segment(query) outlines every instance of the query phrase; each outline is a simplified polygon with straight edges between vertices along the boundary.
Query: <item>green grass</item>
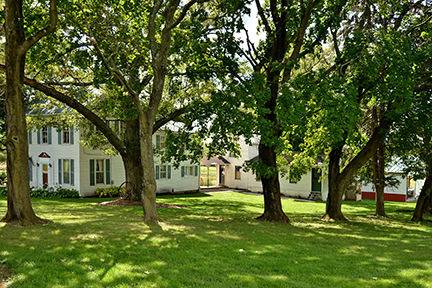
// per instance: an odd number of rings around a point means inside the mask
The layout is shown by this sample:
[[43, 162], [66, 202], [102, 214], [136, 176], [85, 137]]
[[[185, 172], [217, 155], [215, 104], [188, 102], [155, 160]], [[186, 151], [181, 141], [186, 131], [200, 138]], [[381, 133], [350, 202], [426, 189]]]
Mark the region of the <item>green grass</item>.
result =
[[[372, 217], [373, 203], [366, 201], [359, 203], [344, 203], [344, 211], [351, 221], [347, 223], [330, 223], [319, 221], [324, 208], [324, 203], [297, 202], [291, 199], [284, 199], [284, 208], [292, 220], [292, 225], [262, 223], [252, 220], [262, 211], [262, 197], [254, 195], [216, 192], [217, 193], [159, 197], [158, 202], [181, 205], [183, 209], [164, 208], [159, 210], [162, 228], [150, 230], [141, 222], [142, 210], [138, 207], [101, 207], [94, 204], [101, 199], [67, 200], [34, 200], [34, 207], [40, 216], [51, 219], [55, 223], [44, 226], [25, 228], [0, 225], [0, 262], [8, 266], [14, 274], [11, 287], [264, 287], [432, 287], [432, 226], [409, 223], [410, 214], [399, 210], [413, 209], [413, 203], [387, 203], [387, 209], [390, 219], [383, 220]], [[0, 216], [5, 212], [6, 204], [4, 198], [0, 203]]]

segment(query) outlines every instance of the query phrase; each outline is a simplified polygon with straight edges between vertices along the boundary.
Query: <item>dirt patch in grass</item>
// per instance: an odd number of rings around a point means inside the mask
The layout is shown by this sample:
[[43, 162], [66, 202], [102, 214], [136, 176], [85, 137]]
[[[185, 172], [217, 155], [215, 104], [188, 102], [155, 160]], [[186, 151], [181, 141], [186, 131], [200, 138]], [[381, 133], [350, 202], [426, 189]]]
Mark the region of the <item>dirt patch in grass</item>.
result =
[[[124, 199], [119, 198], [121, 199], [115, 199], [115, 200], [98, 203], [97, 205], [102, 206], [142, 206], [142, 202], [141, 201], [137, 201]], [[182, 209], [183, 207], [178, 205], [162, 204], [157, 204], [157, 208], [167, 208], [178, 209]]]
[[3, 265], [0, 265], [0, 288], [6, 288], [6, 282], [11, 276], [11, 271]]

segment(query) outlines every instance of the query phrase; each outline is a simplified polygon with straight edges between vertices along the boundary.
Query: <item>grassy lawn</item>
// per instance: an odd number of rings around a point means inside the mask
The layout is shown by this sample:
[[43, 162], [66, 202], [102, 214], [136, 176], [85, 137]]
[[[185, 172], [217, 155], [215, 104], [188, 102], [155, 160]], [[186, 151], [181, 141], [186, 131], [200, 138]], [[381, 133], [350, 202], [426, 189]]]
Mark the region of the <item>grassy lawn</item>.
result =
[[[324, 208], [324, 203], [297, 202], [291, 199], [284, 199], [284, 208], [291, 218], [292, 225], [260, 223], [253, 220], [262, 210], [262, 200], [260, 196], [235, 193], [216, 193], [160, 197], [158, 202], [180, 205], [183, 209], [164, 208], [159, 210], [162, 228], [150, 230], [141, 222], [142, 210], [138, 207], [103, 207], [95, 205], [96, 199], [60, 201], [34, 200], [34, 206], [39, 215], [54, 220], [53, 224], [31, 228], [9, 227], [0, 224], [0, 262], [8, 266], [14, 274], [11, 287], [289, 287], [432, 287], [432, 226], [408, 223], [411, 214], [397, 210], [413, 209], [413, 204], [387, 203], [387, 210], [392, 220], [380, 220], [372, 217], [373, 203], [366, 201], [359, 203], [344, 203], [344, 212], [351, 219], [350, 223], [326, 223], [319, 220]], [[3, 198], [0, 202], [0, 215], [4, 215], [6, 202]]]

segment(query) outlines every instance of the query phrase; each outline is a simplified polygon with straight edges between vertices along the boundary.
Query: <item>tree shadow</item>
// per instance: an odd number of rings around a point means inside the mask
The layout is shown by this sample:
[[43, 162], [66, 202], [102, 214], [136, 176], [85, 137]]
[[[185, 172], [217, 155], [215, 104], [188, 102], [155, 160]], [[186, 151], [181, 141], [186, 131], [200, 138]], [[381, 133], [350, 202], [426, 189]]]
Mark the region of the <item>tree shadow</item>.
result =
[[[90, 202], [35, 201], [35, 207], [43, 216], [53, 219], [55, 223], [42, 227], [20, 228], [0, 227], [0, 260], [5, 260], [8, 266], [17, 268], [13, 286], [20, 287], [246, 287], [427, 287], [427, 280], [432, 278], [432, 252], [429, 248], [430, 229], [416, 225], [405, 225], [405, 218], [372, 222], [363, 209], [355, 209], [349, 214], [351, 223], [325, 223], [320, 220], [320, 212], [287, 213], [292, 220], [292, 225], [265, 223], [253, 220], [263, 207], [260, 203], [220, 199], [215, 197], [168, 197], [163, 200], [183, 205], [184, 209], [159, 208], [160, 229], [153, 229], [142, 223], [142, 211], [140, 207], [109, 207], [97, 206]], [[304, 210], [318, 211], [322, 206], [307, 202]], [[0, 201], [0, 212], [4, 209]]]

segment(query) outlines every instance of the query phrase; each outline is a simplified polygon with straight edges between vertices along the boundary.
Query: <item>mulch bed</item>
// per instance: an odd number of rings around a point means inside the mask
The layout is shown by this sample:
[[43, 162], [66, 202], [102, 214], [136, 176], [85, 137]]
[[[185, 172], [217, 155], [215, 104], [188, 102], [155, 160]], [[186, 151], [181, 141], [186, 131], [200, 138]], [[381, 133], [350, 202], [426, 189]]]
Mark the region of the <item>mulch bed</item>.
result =
[[6, 288], [6, 282], [11, 276], [11, 271], [9, 269], [2, 265], [0, 265], [0, 288]]
[[[142, 206], [142, 202], [141, 201], [137, 201], [124, 199], [119, 198], [121, 199], [115, 199], [115, 200], [98, 203], [97, 205], [102, 206]], [[177, 209], [181, 209], [185, 208], [183, 206], [166, 204], [157, 204], [157, 208], [166, 208]]]

